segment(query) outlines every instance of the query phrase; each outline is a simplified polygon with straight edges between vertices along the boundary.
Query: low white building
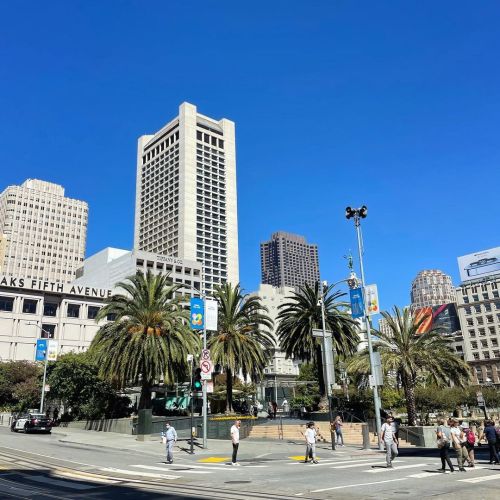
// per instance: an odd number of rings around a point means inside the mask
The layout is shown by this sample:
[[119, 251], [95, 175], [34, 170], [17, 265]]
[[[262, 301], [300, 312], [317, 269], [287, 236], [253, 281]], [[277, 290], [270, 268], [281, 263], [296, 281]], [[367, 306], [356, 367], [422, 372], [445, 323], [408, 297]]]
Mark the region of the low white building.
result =
[[37, 339], [48, 338], [58, 340], [58, 353], [64, 353], [72, 351], [81, 352], [88, 348], [100, 325], [96, 323], [95, 318], [107, 297], [111, 296], [111, 290], [92, 287], [8, 276], [0, 276], [0, 360], [34, 360], [36, 343]]
[[135, 274], [138, 270], [145, 274], [150, 271], [154, 274], [169, 274], [173, 283], [187, 285], [181, 292], [186, 295], [198, 295], [191, 289], [200, 290], [202, 277], [202, 264], [198, 262], [139, 250], [126, 250], [108, 247], [86, 259], [81, 268], [77, 270], [77, 279], [73, 281], [73, 284], [111, 289], [115, 288], [116, 284]]

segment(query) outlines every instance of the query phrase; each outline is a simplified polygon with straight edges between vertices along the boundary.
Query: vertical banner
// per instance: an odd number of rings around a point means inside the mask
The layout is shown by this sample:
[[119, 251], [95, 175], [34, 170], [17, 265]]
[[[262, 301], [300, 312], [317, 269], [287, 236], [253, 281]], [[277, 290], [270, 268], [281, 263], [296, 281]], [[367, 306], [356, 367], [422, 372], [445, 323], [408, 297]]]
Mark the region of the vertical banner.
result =
[[380, 313], [380, 309], [378, 295], [377, 285], [366, 285], [365, 288], [366, 307], [367, 311], [367, 315], [371, 316]]
[[199, 298], [190, 298], [190, 318], [191, 328], [195, 330], [204, 330], [204, 308], [203, 299]]
[[36, 345], [35, 357], [35, 361], [45, 361], [45, 357], [47, 349], [47, 339], [38, 339]]
[[50, 361], [55, 361], [57, 360], [58, 348], [58, 344], [57, 340], [48, 340], [48, 345], [47, 350], [48, 348], [47, 355], [47, 360]]
[[213, 331], [217, 331], [218, 327], [218, 301], [211, 299], [205, 299], [205, 318], [206, 330]]
[[364, 316], [363, 295], [361, 288], [350, 289], [351, 314], [353, 319], [360, 318]]

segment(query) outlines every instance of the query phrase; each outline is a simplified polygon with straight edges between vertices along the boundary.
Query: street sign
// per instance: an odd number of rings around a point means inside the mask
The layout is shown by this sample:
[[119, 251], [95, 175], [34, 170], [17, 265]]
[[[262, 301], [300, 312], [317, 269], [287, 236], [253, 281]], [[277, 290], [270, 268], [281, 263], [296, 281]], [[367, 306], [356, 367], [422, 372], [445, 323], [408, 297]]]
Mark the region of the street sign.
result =
[[46, 384], [44, 388], [45, 393], [46, 392], [50, 392], [50, 385], [48, 384]]
[[206, 330], [213, 331], [217, 331], [218, 327], [218, 301], [210, 299], [205, 299], [205, 314]]
[[361, 288], [350, 289], [351, 315], [353, 319], [360, 318], [364, 316], [363, 292]]
[[212, 364], [210, 360], [202, 360], [200, 363], [201, 376], [201, 380], [211, 380], [212, 376]]
[[366, 285], [365, 288], [366, 305], [367, 311], [367, 315], [371, 316], [380, 313], [380, 309], [378, 295], [377, 285]]
[[[313, 329], [312, 331], [313, 337], [317, 337], [322, 338], [323, 336], [323, 330], [317, 329]], [[325, 338], [331, 338], [332, 336], [332, 332], [328, 330], [325, 330], [324, 334]]]
[[202, 350], [201, 359], [203, 361], [210, 361], [210, 350], [208, 349], [204, 349]]
[[190, 298], [190, 318], [191, 328], [195, 330], [204, 330], [204, 308], [203, 299], [199, 298]]
[[50, 361], [56, 361], [57, 359], [58, 344], [57, 340], [48, 340], [47, 353], [47, 360]]
[[47, 339], [38, 339], [36, 345], [35, 357], [35, 361], [45, 361], [45, 357], [47, 350]]
[[214, 382], [210, 380], [206, 380], [208, 381], [205, 381], [207, 392], [208, 393], [213, 393], [214, 391]]

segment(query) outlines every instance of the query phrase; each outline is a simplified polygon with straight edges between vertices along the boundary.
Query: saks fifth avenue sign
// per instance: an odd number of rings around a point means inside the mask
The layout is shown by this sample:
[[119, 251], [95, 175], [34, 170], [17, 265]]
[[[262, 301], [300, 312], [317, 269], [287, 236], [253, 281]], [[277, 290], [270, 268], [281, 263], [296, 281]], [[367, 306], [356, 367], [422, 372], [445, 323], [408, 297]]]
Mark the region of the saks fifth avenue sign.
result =
[[12, 276], [0, 276], [0, 286], [20, 289], [31, 290], [81, 296], [85, 297], [106, 298], [110, 297], [113, 292], [110, 290], [85, 286], [59, 283], [59, 282], [42, 281], [37, 279], [20, 278]]

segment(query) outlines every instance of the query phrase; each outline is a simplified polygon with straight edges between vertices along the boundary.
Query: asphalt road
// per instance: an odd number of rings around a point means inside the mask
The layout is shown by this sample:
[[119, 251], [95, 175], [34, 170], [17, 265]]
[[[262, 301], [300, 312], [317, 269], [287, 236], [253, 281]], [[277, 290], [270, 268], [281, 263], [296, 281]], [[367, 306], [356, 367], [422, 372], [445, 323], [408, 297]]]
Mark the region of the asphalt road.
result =
[[241, 467], [228, 466], [229, 454], [193, 456], [177, 451], [174, 465], [164, 464], [163, 447], [159, 444], [157, 453], [94, 447], [61, 442], [60, 436], [15, 434], [1, 427], [0, 432], [0, 498], [71, 498], [106, 499], [110, 498], [223, 499], [288, 499], [293, 498], [320, 499], [393, 499], [421, 497], [444, 498], [486, 500], [499, 498], [500, 467], [487, 464], [486, 450], [479, 451], [477, 467], [466, 472], [444, 475], [437, 472], [440, 463], [436, 450], [402, 450], [393, 470], [385, 468], [384, 455], [374, 453], [353, 455], [352, 449], [342, 448], [334, 452], [325, 448], [318, 451], [320, 463], [316, 465], [299, 463], [303, 446], [276, 447], [276, 452], [258, 453], [259, 443], [252, 443], [252, 457], [245, 449], [245, 440], [240, 445]]

